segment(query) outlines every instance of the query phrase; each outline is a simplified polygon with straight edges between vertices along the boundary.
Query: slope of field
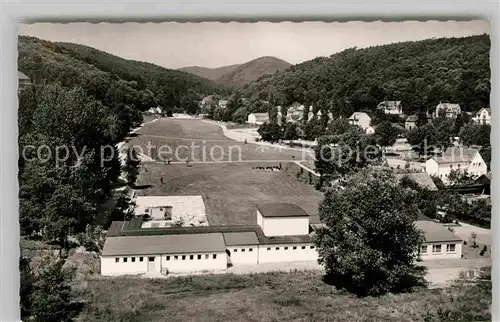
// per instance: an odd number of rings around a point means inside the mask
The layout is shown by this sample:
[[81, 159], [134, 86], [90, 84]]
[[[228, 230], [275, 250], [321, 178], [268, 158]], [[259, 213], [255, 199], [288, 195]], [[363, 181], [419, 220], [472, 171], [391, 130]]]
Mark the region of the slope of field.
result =
[[[211, 225], [246, 224], [256, 224], [255, 204], [265, 202], [291, 202], [302, 206], [311, 216], [311, 222], [318, 222], [317, 212], [319, 203], [322, 199], [322, 194], [309, 185], [298, 181], [294, 176], [288, 175], [283, 171], [267, 171], [255, 167], [284, 166], [290, 161], [307, 159], [311, 156], [299, 151], [275, 147], [270, 147], [233, 141], [225, 137], [220, 127], [200, 120], [191, 120], [166, 118], [147, 124], [137, 132], [137, 136], [132, 138], [128, 143], [139, 148], [148, 155], [157, 160], [172, 158], [172, 164], [152, 163], [144, 163], [137, 183], [140, 188], [139, 195], [202, 195], [206, 204], [208, 220]], [[189, 157], [190, 167], [182, 161]], [[170, 151], [171, 153], [161, 156], [164, 151]], [[163, 177], [164, 185], [159, 181]]]
[[[128, 278], [97, 278], [86, 281], [85, 308], [78, 320], [83, 321], [190, 321], [194, 322], [229, 321], [238, 322], [259, 321], [371, 321], [408, 322], [419, 321], [426, 322], [449, 321], [486, 321], [491, 319], [490, 307], [491, 301], [491, 282], [484, 282], [484, 286], [479, 286], [467, 284], [456, 287], [429, 290], [423, 289], [409, 293], [376, 297], [358, 298], [325, 283], [320, 272], [299, 272], [245, 275], [215, 275], [160, 279]], [[437, 310], [442, 310], [442, 315], [438, 319]]]
[[201, 77], [207, 78], [211, 80], [215, 81], [225, 74], [230, 73], [242, 64], [235, 64], [233, 65], [224, 66], [216, 68], [210, 68], [197, 66], [193, 66], [180, 68], [178, 70], [182, 71]]
[[[236, 162], [234, 163], [206, 163], [194, 164], [188, 168], [185, 164], [144, 164], [137, 182], [139, 187], [145, 187], [138, 190], [138, 195], [202, 195], [207, 209], [207, 217], [210, 225], [257, 224], [255, 205], [259, 203], [276, 202], [294, 203], [300, 206], [311, 215], [310, 223], [319, 223], [318, 210], [319, 204], [323, 198], [322, 194], [312, 186], [298, 181], [293, 175], [288, 175], [281, 171], [268, 171], [255, 169], [251, 167], [272, 165], [279, 166], [278, 162], [268, 162], [242, 163]], [[163, 185], [159, 178], [163, 178]]]
[[267, 146], [233, 141], [225, 137], [221, 128], [215, 125], [199, 120], [171, 119], [162, 119], [152, 123], [148, 124], [138, 131], [136, 136], [131, 139], [129, 143], [138, 147], [151, 158], [158, 161], [165, 161], [170, 157], [174, 161], [185, 161], [187, 157], [192, 162], [198, 161], [206, 162], [229, 161], [257, 161], [261, 160], [278, 161], [292, 161], [309, 160], [312, 156], [307, 153], [276, 146]]

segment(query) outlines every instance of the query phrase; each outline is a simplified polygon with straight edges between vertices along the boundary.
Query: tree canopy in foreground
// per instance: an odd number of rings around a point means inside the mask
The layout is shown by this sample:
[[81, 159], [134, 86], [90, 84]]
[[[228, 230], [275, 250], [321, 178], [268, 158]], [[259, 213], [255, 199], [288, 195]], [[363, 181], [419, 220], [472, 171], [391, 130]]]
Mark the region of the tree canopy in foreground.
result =
[[420, 284], [423, 280], [422, 272], [415, 266], [419, 250], [424, 238], [414, 225], [418, 211], [412, 201], [416, 193], [412, 189], [400, 186], [391, 170], [377, 167], [371, 167], [354, 174], [325, 193], [325, 198], [320, 206], [320, 219], [327, 226], [318, 231], [315, 240], [319, 256], [319, 261], [326, 269], [326, 277], [334, 283], [359, 295], [378, 295], [391, 291], [404, 290]]

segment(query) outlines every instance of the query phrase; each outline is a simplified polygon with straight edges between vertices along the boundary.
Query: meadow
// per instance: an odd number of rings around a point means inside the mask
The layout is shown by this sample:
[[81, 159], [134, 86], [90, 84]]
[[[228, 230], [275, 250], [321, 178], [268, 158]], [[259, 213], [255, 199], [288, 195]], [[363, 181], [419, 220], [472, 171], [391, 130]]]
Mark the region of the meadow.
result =
[[[318, 207], [323, 195], [312, 186], [297, 180], [294, 176], [286, 174], [282, 171], [269, 171], [252, 169], [259, 166], [279, 166], [279, 162], [239, 162], [237, 163], [205, 163], [193, 164], [189, 167], [184, 164], [144, 164], [137, 183], [139, 188], [137, 191], [138, 195], [202, 195], [206, 206], [208, 220], [210, 225], [249, 224], [256, 224], [255, 204], [269, 202], [287, 202], [294, 203], [300, 206], [311, 215], [310, 219], [311, 223], [319, 222], [318, 214]], [[163, 178], [163, 185], [159, 178]]]
[[180, 277], [164, 279], [152, 279], [125, 277], [117, 278], [93, 278], [86, 281], [85, 307], [78, 321], [231, 321], [235, 322], [252, 321], [381, 321], [406, 322], [415, 321], [435, 322], [482, 321], [490, 320], [491, 282], [486, 281], [482, 285], [477, 285], [460, 282], [450, 287], [439, 289], [418, 289], [411, 293], [389, 294], [378, 297], [359, 298], [324, 282], [320, 272], [310, 271], [294, 271], [290, 272], [276, 272], [248, 275], [233, 275], [229, 274]]
[[278, 146], [254, 144], [234, 141], [225, 137], [221, 128], [213, 124], [194, 119], [172, 119], [164, 118], [152, 123], [147, 124], [142, 128], [129, 140], [129, 144], [135, 146], [152, 159], [158, 161], [163, 161], [171, 158], [172, 162], [183, 161], [187, 158], [191, 161], [207, 161], [211, 162], [224, 161], [251, 161], [255, 160], [280, 161], [286, 160], [293, 161], [307, 160], [311, 158], [307, 153]]

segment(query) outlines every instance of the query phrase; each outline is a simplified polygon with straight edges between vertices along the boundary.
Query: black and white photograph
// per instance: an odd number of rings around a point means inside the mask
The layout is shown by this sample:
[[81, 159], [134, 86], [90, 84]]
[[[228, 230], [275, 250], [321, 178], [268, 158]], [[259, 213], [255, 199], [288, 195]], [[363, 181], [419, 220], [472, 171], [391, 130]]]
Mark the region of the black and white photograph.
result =
[[404, 21], [272, 22], [51, 23], [43, 22], [18, 24], [17, 52], [19, 227], [20, 314], [22, 321], [389, 321], [454, 322], [491, 321], [492, 284], [491, 114], [490, 24], [487, 20]]

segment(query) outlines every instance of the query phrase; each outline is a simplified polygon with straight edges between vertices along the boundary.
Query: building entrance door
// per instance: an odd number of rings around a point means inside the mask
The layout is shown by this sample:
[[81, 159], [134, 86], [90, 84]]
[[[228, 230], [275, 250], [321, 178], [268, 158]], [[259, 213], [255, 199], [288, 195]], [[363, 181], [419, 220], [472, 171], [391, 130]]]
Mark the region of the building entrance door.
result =
[[148, 272], [154, 272], [155, 270], [155, 258], [153, 255], [152, 257], [148, 257]]

